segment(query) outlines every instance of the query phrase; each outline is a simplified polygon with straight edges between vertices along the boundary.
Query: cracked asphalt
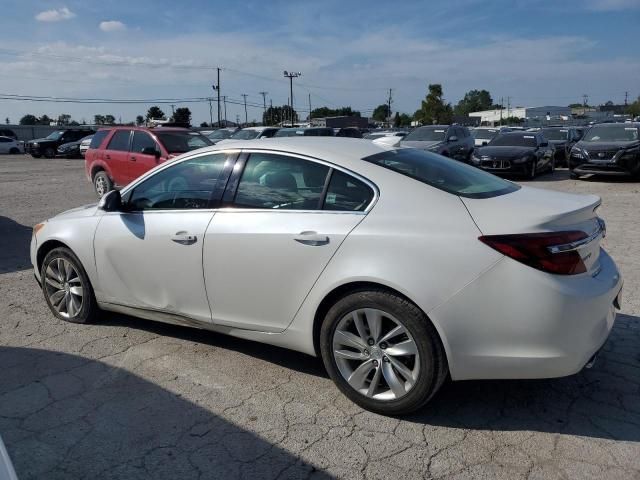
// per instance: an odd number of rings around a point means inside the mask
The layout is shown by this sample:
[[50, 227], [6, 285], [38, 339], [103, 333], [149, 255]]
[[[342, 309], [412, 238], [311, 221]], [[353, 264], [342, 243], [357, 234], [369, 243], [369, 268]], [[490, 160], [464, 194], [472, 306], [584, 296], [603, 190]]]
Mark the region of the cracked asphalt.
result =
[[301, 354], [215, 334], [105, 313], [98, 323], [84, 326], [64, 323], [51, 316], [29, 266], [28, 247], [32, 225], [63, 210], [95, 201], [89, 184], [84, 180], [82, 160], [37, 160], [22, 156], [0, 156], [0, 430], [20, 479], [186, 479], [197, 478], [300, 479], [343, 478], [354, 479], [401, 478], [640, 479], [640, 300], [637, 295], [640, 278], [640, 234], [639, 183], [571, 180], [563, 170], [528, 183], [545, 188], [600, 194], [604, 200], [600, 213], [608, 223], [606, 244], [625, 276], [623, 306], [611, 336], [595, 366], [572, 377], [550, 380], [449, 382], [429, 405], [415, 415], [392, 419], [365, 412], [342, 396], [328, 379], [319, 360]]

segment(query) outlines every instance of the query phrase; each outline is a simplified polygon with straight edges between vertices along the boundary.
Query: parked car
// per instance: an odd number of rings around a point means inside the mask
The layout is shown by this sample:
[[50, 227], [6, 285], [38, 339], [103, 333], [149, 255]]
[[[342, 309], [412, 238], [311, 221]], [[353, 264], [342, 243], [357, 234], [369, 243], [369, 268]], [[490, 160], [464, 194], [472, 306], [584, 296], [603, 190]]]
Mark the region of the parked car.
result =
[[403, 414], [419, 408], [434, 395], [446, 379], [546, 378], [572, 375], [591, 363], [609, 335], [620, 300], [622, 278], [613, 260], [600, 246], [606, 228], [595, 212], [600, 203], [599, 197], [522, 187], [473, 167], [429, 152], [411, 148], [392, 149], [364, 140], [337, 138], [284, 138], [214, 146], [187, 153], [143, 175], [122, 190], [110, 192], [96, 205], [68, 211], [34, 227], [30, 255], [47, 304], [56, 318], [80, 324], [97, 320], [107, 311], [124, 312], [147, 319], [190, 325], [320, 356], [331, 378], [345, 395], [364, 408], [383, 414]]
[[497, 135], [502, 132], [511, 131], [507, 128], [493, 127], [477, 127], [469, 131], [474, 139], [474, 145], [477, 147], [482, 146], [487, 144]]
[[307, 128], [301, 127], [294, 127], [290, 128], [283, 128], [279, 129], [273, 137], [284, 137], [307, 136], [334, 136], [333, 128], [323, 127], [311, 127]]
[[546, 170], [553, 173], [555, 166], [555, 148], [538, 132], [527, 132], [518, 131], [501, 133], [492, 140], [485, 146], [476, 148], [472, 156], [472, 163], [478, 167], [494, 173], [509, 174], [519, 174], [534, 178], [539, 173]]
[[339, 128], [334, 130], [334, 134], [336, 137], [359, 138], [363, 138], [363, 133], [359, 128], [353, 127], [345, 127]]
[[85, 171], [88, 180], [93, 183], [98, 199], [114, 188], [120, 188], [159, 164], [180, 154], [203, 147], [212, 145], [211, 140], [197, 132], [185, 128], [171, 127], [158, 127], [154, 128], [138, 127], [114, 127], [100, 130], [93, 136], [90, 146], [85, 155]]
[[0, 153], [9, 154], [18, 154], [23, 152], [24, 146], [23, 142], [18, 141], [13, 138], [5, 136], [0, 136]]
[[238, 130], [231, 135], [228, 139], [219, 140], [219, 142], [226, 142], [234, 140], [251, 140], [265, 138], [271, 138], [277, 133], [278, 129], [277, 127], [248, 127]]
[[624, 176], [640, 179], [640, 122], [638, 123], [615, 123], [597, 124], [593, 126], [586, 132], [581, 140], [574, 145], [570, 152], [569, 167], [572, 177], [577, 178], [582, 175], [589, 174]]
[[82, 156], [80, 153], [80, 146], [81, 140], [76, 140], [78, 141], [70, 142], [60, 145], [57, 149], [56, 156], [63, 156], [70, 159], [73, 158], [81, 158]]
[[13, 130], [5, 128], [0, 128], [0, 136], [8, 137], [13, 139], [16, 140], [17, 140], [18, 137], [17, 136]]
[[66, 143], [78, 141], [90, 134], [94, 134], [94, 130], [86, 129], [70, 129], [66, 130], [59, 130], [53, 132], [45, 138], [35, 139], [27, 142], [25, 148], [27, 153], [29, 153], [35, 158], [39, 158], [43, 156], [47, 158], [54, 158], [56, 155], [58, 147]]
[[395, 147], [399, 145], [402, 138], [406, 136], [409, 133], [406, 131], [376, 131], [368, 133], [363, 137], [366, 139], [368, 139], [379, 145], [386, 145]]
[[411, 147], [433, 152], [448, 157], [465, 162], [469, 161], [474, 148], [474, 140], [467, 127], [461, 126], [434, 125], [428, 126], [418, 127], [401, 139], [400, 146]]
[[561, 165], [567, 165], [570, 150], [580, 139], [582, 135], [579, 130], [573, 127], [553, 127], [545, 127], [541, 129], [541, 132], [551, 145], [555, 146], [555, 156], [556, 166]]
[[89, 135], [81, 139], [79, 148], [80, 154], [83, 158], [85, 156], [86, 152], [89, 148], [90, 145], [93, 138], [93, 135]]
[[227, 128], [221, 128], [214, 131], [205, 135], [211, 142], [213, 144], [214, 144], [222, 140], [229, 139], [233, 134], [240, 129], [233, 127], [229, 127]]

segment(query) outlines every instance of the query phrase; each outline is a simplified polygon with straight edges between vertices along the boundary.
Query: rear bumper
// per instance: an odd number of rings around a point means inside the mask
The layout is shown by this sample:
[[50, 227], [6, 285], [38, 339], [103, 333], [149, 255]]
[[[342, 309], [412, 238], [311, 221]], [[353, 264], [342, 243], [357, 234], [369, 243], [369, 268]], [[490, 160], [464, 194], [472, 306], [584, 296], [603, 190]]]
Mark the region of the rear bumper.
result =
[[606, 341], [614, 323], [616, 312], [615, 303], [622, 288], [622, 279], [616, 265], [606, 252], [601, 251], [599, 260], [601, 268], [597, 275], [585, 274], [573, 276], [551, 275], [525, 266], [505, 257], [491, 269], [452, 298], [429, 314], [445, 338], [451, 375], [454, 380], [477, 379], [513, 379], [561, 377], [571, 375], [581, 370]]

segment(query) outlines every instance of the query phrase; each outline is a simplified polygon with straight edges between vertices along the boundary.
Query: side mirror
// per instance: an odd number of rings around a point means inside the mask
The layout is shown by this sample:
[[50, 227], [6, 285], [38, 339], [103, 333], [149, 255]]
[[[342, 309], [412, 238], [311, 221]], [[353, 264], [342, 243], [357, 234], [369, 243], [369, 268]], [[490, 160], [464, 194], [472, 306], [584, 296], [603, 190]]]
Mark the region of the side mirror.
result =
[[483, 141], [482, 144], [482, 146], [487, 146], [488, 144], [488, 142], [487, 141]]
[[122, 208], [122, 200], [120, 192], [117, 190], [112, 190], [104, 195], [100, 200], [98, 204], [98, 208], [103, 211], [108, 212], [120, 211]]
[[141, 154], [149, 155], [153, 155], [156, 159], [160, 158], [161, 154], [161, 152], [154, 147], [146, 147], [142, 149]]
[[454, 135], [453, 135], [448, 138], [449, 143], [450, 142], [454, 142], [458, 140], [458, 137]]

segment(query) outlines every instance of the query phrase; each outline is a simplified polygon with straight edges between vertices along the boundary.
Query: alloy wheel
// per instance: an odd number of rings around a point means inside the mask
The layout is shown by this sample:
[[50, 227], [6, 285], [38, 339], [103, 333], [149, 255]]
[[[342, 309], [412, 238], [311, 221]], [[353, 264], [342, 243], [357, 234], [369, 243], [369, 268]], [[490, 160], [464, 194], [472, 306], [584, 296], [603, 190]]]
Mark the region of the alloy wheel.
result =
[[64, 258], [58, 257], [51, 260], [45, 269], [44, 282], [46, 294], [52, 307], [63, 317], [69, 319], [75, 317], [82, 310], [84, 291], [81, 278], [73, 264]]
[[340, 320], [333, 334], [332, 349], [334, 359], [340, 373], [351, 387], [362, 395], [377, 400], [396, 400], [405, 396], [415, 385], [420, 372], [420, 365], [417, 345], [407, 328], [398, 319], [380, 309], [365, 308], [351, 311]]
[[107, 186], [106, 184], [106, 180], [100, 175], [96, 177], [95, 182], [95, 189], [98, 196], [101, 197], [106, 193]]

